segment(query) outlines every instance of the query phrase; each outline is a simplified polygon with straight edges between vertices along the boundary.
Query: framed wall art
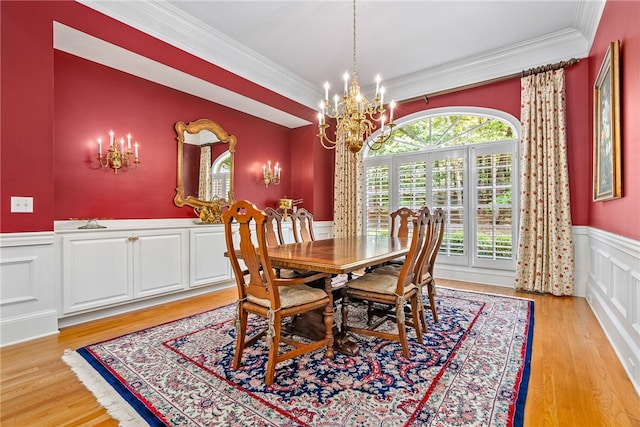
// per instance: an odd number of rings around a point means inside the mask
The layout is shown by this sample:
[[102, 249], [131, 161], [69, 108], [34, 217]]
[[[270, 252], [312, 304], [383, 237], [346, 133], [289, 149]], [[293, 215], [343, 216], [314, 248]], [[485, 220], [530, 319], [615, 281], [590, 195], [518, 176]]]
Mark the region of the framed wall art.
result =
[[622, 197], [621, 153], [619, 65], [619, 41], [614, 41], [609, 45], [594, 85], [594, 130], [593, 163], [593, 201], [601, 201], [613, 199]]

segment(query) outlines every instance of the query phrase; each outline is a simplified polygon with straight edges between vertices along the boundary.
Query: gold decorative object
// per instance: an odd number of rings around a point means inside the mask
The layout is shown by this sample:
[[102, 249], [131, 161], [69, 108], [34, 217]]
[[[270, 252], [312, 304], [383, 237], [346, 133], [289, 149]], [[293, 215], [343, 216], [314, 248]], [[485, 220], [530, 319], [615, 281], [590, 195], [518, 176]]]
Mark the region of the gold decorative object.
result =
[[203, 206], [196, 208], [194, 208], [194, 212], [198, 215], [201, 224], [205, 224], [222, 223], [222, 217], [221, 219], [222, 211], [222, 207], [227, 205], [224, 203], [216, 203], [209, 206]]
[[125, 151], [125, 145], [124, 138], [120, 138], [120, 149], [115, 141], [114, 133], [111, 129], [109, 133], [110, 137], [108, 149], [104, 157], [102, 153], [102, 139], [98, 138], [98, 158], [101, 167], [109, 167], [113, 169], [115, 174], [117, 174], [119, 169], [126, 166], [129, 169], [136, 169], [140, 163], [139, 158], [139, 147], [136, 141], [134, 145], [134, 151], [131, 150], [131, 134], [127, 134], [127, 147]]
[[282, 218], [285, 221], [288, 217], [288, 211], [293, 209], [294, 206], [299, 204], [303, 202], [303, 199], [291, 199], [287, 198], [286, 194], [285, 197], [278, 200], [277, 207], [279, 209], [283, 211]]
[[275, 185], [279, 185], [280, 179], [281, 169], [277, 161], [272, 171], [271, 165], [271, 161], [268, 161], [268, 166], [266, 165], [263, 166], [263, 181], [266, 187], [267, 187], [271, 184]]
[[[318, 138], [325, 149], [333, 149], [339, 144], [346, 144], [351, 152], [357, 153], [361, 150], [365, 140], [370, 149], [375, 150], [380, 148], [390, 138], [394, 125], [393, 118], [394, 100], [390, 104], [390, 115], [388, 125], [388, 134], [385, 133], [386, 111], [384, 104], [384, 87], [380, 86], [380, 75], [376, 76], [376, 92], [372, 104], [361, 94], [356, 67], [356, 6], [354, 0], [353, 5], [353, 58], [352, 81], [348, 83], [349, 77], [348, 73], [344, 73], [344, 91], [341, 101], [337, 93], [334, 97], [334, 103], [331, 107], [328, 98], [329, 82], [324, 83], [325, 98], [320, 104]], [[325, 131], [329, 126], [326, 122], [325, 116], [336, 120], [335, 141], [330, 140]], [[374, 127], [374, 121], [380, 124], [380, 135], [372, 142], [368, 142]]]
[[[222, 223], [221, 214], [223, 210], [235, 202], [234, 197], [233, 183], [234, 167], [234, 156], [237, 140], [234, 135], [230, 135], [217, 123], [208, 119], [200, 119], [189, 123], [179, 122], [175, 123], [175, 128], [177, 135], [178, 146], [177, 165], [177, 178], [176, 195], [173, 202], [178, 206], [188, 206], [192, 207], [199, 218], [198, 224], [203, 224]], [[213, 133], [219, 141], [219, 143], [228, 144], [228, 149], [230, 156], [230, 178], [229, 189], [226, 199], [215, 196], [210, 200], [204, 200], [192, 195], [185, 196], [183, 182], [183, 167], [185, 134], [197, 134], [203, 131], [207, 131]]]

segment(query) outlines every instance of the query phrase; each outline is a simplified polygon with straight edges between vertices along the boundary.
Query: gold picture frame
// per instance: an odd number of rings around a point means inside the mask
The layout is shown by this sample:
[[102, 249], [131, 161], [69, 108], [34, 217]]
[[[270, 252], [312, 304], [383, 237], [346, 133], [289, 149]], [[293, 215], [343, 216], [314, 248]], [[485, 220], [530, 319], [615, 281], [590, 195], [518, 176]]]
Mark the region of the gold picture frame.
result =
[[609, 45], [594, 85], [594, 135], [593, 158], [593, 201], [603, 201], [622, 197], [621, 153], [619, 65], [619, 41], [614, 41]]

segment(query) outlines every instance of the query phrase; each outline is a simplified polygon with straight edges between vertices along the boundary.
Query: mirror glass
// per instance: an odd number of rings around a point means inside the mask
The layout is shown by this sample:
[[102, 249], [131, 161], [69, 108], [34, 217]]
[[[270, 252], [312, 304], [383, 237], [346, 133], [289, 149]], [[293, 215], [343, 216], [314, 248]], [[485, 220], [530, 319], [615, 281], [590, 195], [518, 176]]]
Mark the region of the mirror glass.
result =
[[234, 167], [234, 154], [237, 141], [235, 135], [230, 135], [217, 123], [208, 119], [201, 119], [190, 123], [176, 122], [175, 127], [178, 143], [177, 186], [174, 201], [177, 206], [188, 206], [193, 208], [201, 223], [221, 223], [221, 214], [224, 208], [230, 206], [234, 201], [233, 183]]

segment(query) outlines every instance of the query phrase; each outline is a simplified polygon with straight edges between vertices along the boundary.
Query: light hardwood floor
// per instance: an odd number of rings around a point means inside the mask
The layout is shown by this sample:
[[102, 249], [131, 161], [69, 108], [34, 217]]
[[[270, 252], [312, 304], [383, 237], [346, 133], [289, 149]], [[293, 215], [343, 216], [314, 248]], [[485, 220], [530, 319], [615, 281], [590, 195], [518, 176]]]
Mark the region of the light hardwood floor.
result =
[[[535, 301], [533, 346], [531, 372], [524, 421], [525, 426], [640, 426], [640, 399], [584, 298], [545, 296], [519, 293], [507, 288], [443, 280], [439, 280], [438, 285], [492, 293], [525, 297]], [[72, 349], [207, 310], [233, 302], [236, 295], [235, 288], [154, 308], [62, 329], [59, 335], [39, 339], [3, 348], [0, 352], [0, 380], [1, 392], [0, 423], [3, 427], [16, 426], [113, 426], [117, 424], [96, 401], [61, 359], [64, 349]]]

